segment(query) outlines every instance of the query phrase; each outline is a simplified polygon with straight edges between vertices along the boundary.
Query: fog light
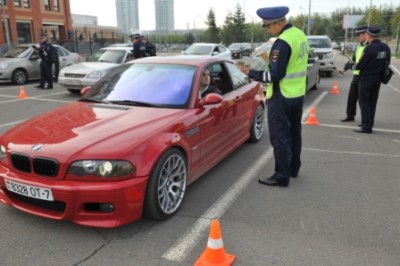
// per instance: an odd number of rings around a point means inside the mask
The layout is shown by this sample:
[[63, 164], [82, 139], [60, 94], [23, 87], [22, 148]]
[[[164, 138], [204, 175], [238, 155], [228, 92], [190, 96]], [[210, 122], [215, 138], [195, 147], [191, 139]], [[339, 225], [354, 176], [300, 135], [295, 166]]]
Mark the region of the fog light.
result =
[[109, 203], [100, 203], [99, 205], [99, 209], [101, 212], [110, 213], [114, 211], [114, 207], [113, 204]]

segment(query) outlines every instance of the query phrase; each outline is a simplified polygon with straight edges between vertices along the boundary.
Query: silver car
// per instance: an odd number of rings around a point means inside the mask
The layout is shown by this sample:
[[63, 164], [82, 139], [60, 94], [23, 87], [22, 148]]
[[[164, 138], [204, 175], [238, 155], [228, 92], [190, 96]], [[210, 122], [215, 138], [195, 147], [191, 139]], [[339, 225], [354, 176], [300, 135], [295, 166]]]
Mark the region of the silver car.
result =
[[117, 46], [113, 47], [108, 47], [102, 48], [84, 62], [67, 67], [61, 70], [59, 74], [59, 78], [58, 83], [72, 93], [79, 93], [82, 88], [93, 85], [113, 68], [129, 60], [131, 53], [132, 47]]
[[[0, 80], [4, 80], [6, 81], [10, 80], [14, 83], [18, 85], [24, 84], [29, 80], [40, 79], [40, 63], [41, 59], [34, 51], [32, 47], [33, 44], [23, 44], [9, 50], [4, 55], [0, 57]], [[59, 57], [60, 69], [67, 66], [81, 62], [82, 58], [79, 54], [70, 52], [64, 48], [56, 44], [52, 44], [57, 50]]]
[[231, 51], [223, 45], [222, 44], [208, 43], [194, 43], [184, 51], [182, 51], [182, 55], [198, 55], [222, 57], [227, 58], [231, 58]]

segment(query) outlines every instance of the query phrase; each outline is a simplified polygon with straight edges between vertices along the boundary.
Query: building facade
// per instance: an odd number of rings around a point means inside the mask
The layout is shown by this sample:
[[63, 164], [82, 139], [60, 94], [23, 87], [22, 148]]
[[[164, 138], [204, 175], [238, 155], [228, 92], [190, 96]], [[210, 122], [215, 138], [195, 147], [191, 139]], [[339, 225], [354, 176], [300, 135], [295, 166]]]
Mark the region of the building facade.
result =
[[121, 29], [123, 33], [127, 34], [139, 32], [140, 30], [139, 19], [138, 0], [116, 0], [117, 25], [117, 27]]
[[[70, 39], [73, 32], [71, 31], [72, 27], [70, 7], [69, 0], [0, 0], [3, 1], [0, 6], [1, 10], [0, 36], [0, 43], [7, 43], [8, 41], [15, 44], [39, 42], [39, 36], [42, 32], [48, 34], [50, 40], [58, 40], [62, 41]], [[4, 24], [4, 13], [6, 18], [6, 24]]]
[[155, 8], [156, 32], [163, 33], [170, 33], [175, 30], [174, 29], [174, 0], [155, 0]]

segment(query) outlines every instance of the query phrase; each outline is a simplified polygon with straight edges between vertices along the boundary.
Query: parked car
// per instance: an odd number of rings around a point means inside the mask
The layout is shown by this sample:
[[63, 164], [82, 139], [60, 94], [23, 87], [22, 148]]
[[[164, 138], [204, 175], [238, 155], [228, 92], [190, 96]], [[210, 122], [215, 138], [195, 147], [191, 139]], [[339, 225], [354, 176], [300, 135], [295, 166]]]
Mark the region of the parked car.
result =
[[252, 52], [252, 47], [250, 43], [232, 43], [232, 44], [228, 46], [228, 48], [231, 52], [232, 59], [233, 58], [241, 58], [244, 56], [251, 56]]
[[228, 58], [231, 58], [231, 51], [223, 45], [222, 44], [210, 43], [193, 43], [192, 45], [188, 47], [185, 51], [182, 51], [182, 55], [195, 55], [212, 56]]
[[133, 46], [111, 46], [102, 48], [84, 62], [67, 67], [61, 70], [59, 74], [59, 84], [72, 93], [79, 93], [82, 88], [86, 86], [90, 86], [94, 84], [99, 80], [113, 68], [125, 62], [129, 56], [128, 56], [131, 52]]
[[318, 56], [320, 65], [320, 72], [325, 72], [328, 76], [332, 76], [332, 74], [335, 69], [334, 62], [335, 64], [335, 54], [332, 47], [332, 43], [329, 37], [328, 36], [320, 35], [309, 35], [311, 36], [307, 36], [310, 48], [314, 48], [314, 53]]
[[[11, 80], [15, 84], [20, 85], [25, 83], [29, 80], [40, 79], [40, 63], [41, 59], [34, 51], [32, 47], [33, 44], [23, 44], [9, 50], [4, 55], [0, 57], [0, 80]], [[52, 44], [57, 50], [59, 56], [60, 68], [63, 68], [67, 66], [81, 62], [82, 58], [79, 54], [71, 52], [64, 48], [56, 44]]]
[[[245, 142], [259, 142], [263, 136], [265, 101], [260, 83], [252, 81], [240, 71], [231, 59], [200, 56], [171, 56], [167, 57], [149, 57], [132, 61], [114, 68], [97, 83], [82, 90], [83, 97], [79, 100], [22, 122], [0, 136], [0, 202], [30, 214], [57, 220], [69, 220], [77, 224], [99, 227], [117, 227], [145, 217], [162, 220], [173, 216], [181, 206], [187, 192], [187, 186], [220, 162]], [[225, 86], [221, 94], [211, 93], [200, 99], [199, 89], [202, 73], [207, 67]]]
[[[308, 56], [307, 75], [307, 90], [313, 90], [317, 89], [317, 87], [320, 81], [319, 68], [320, 68], [319, 59], [314, 50], [310, 48]], [[252, 55], [252, 59], [251, 59], [244, 63], [251, 66], [251, 68], [261, 71], [265, 69], [268, 59], [270, 51], [272, 47], [273, 43], [265, 43]]]

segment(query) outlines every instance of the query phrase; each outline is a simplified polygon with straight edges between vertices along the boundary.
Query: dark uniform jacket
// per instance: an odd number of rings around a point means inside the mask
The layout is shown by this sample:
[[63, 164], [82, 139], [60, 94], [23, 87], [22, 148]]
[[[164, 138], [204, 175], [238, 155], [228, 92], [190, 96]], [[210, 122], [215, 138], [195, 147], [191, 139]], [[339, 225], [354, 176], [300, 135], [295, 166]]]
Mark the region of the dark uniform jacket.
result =
[[383, 71], [390, 63], [391, 54], [390, 49], [387, 44], [383, 43], [378, 39], [374, 39], [370, 44], [365, 47], [364, 52], [359, 62], [355, 68], [360, 70], [360, 76], [375, 75], [380, 75]]

